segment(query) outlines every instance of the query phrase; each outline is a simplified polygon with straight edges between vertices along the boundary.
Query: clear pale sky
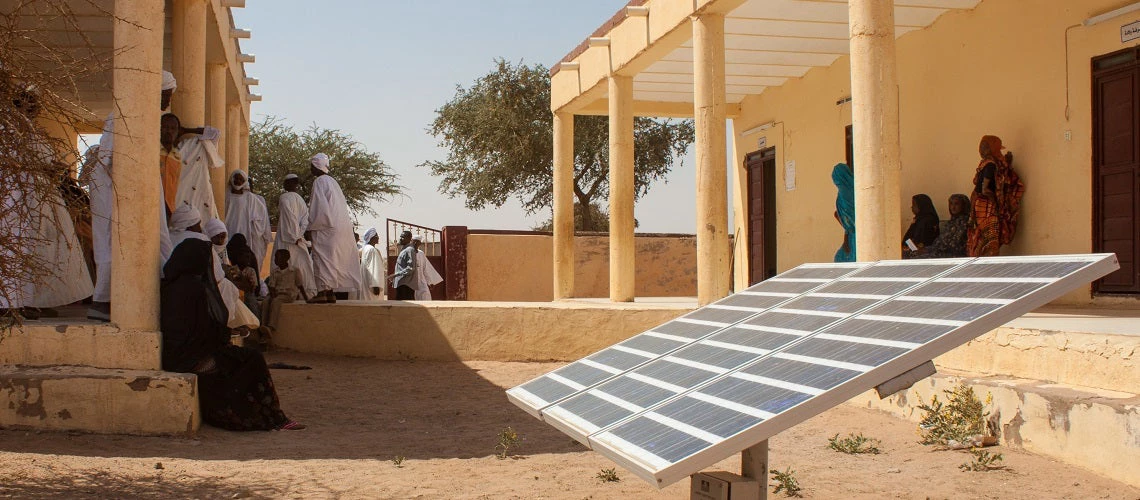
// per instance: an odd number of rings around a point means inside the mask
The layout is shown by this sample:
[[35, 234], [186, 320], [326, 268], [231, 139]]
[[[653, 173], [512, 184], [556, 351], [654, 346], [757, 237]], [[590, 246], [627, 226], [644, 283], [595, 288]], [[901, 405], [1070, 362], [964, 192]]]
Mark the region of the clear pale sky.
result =
[[[378, 216], [360, 215], [361, 233], [372, 225], [382, 232], [385, 217], [437, 228], [452, 224], [484, 229], [529, 229], [551, 216], [548, 212], [527, 216], [516, 201], [497, 209], [467, 210], [462, 199], [451, 199], [437, 191], [438, 180], [417, 164], [447, 156], [427, 130], [438, 108], [454, 95], [456, 84], [465, 86], [492, 69], [495, 57], [552, 66], [625, 4], [627, 0], [482, 0], [478, 1], [364, 0], [248, 0], [246, 9], [234, 9], [235, 25], [252, 30], [253, 38], [241, 41], [242, 51], [256, 55], [256, 63], [245, 65], [249, 74], [262, 82], [252, 90], [265, 96], [263, 102], [253, 103], [252, 112], [255, 122], [273, 114], [300, 128], [313, 124], [345, 131], [383, 158], [400, 176], [409, 198], [375, 205]], [[635, 206], [640, 231], [691, 233], [695, 230], [694, 163], [691, 151], [674, 171]]]

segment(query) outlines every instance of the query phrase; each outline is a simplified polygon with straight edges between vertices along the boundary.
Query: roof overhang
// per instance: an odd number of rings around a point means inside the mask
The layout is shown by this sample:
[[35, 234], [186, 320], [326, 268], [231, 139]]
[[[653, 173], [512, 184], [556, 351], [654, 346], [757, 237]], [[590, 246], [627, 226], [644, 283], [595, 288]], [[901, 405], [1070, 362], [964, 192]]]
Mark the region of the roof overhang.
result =
[[[628, 6], [552, 69], [551, 110], [585, 114], [605, 114], [607, 86], [606, 79], [611, 73], [634, 77], [634, 113], [649, 116], [693, 116], [693, 61], [691, 17], [709, 12], [725, 13], [726, 100], [729, 105], [729, 117], [737, 113], [744, 98], [804, 76], [813, 68], [829, 66], [849, 52], [848, 6], [846, 0], [644, 0]], [[981, 0], [894, 0], [896, 37], [928, 27], [950, 10], [967, 10], [975, 7]]]
[[[71, 103], [78, 116], [88, 116], [93, 133], [101, 130], [103, 120], [113, 108], [112, 85], [112, 63], [114, 47], [113, 24], [114, 0], [63, 0], [70, 13], [63, 15], [58, 8], [59, 2], [23, 2], [16, 0], [0, 0], [0, 12], [14, 12], [20, 4], [16, 28], [27, 30], [27, 34], [19, 45], [37, 65], [36, 69], [49, 75], [44, 81], [56, 81], [60, 84], [52, 90]], [[206, 56], [207, 63], [226, 63], [230, 69], [227, 85], [227, 103], [239, 105], [248, 119], [250, 90], [244, 64], [238, 59], [241, 52], [238, 38], [247, 34], [234, 29], [231, 6], [236, 4], [231, 0], [205, 0], [208, 4]], [[172, 56], [171, 25], [172, 0], [165, 0], [166, 8], [163, 60], [163, 67], [169, 69]]]

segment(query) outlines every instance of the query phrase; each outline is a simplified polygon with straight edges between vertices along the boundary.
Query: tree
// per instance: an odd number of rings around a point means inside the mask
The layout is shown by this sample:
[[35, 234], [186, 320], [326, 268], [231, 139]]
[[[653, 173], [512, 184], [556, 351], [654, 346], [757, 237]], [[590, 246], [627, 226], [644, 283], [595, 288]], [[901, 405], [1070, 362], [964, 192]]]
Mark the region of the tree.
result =
[[311, 186], [310, 158], [321, 151], [331, 158], [331, 173], [341, 187], [351, 211], [357, 214], [375, 214], [369, 203], [391, 199], [402, 194], [403, 186], [397, 184], [399, 177], [376, 153], [370, 152], [350, 135], [338, 130], [326, 129], [313, 125], [299, 132], [279, 118], [271, 116], [251, 126], [249, 142], [249, 172], [251, 184], [265, 197], [272, 220], [276, 221], [281, 180], [290, 172], [303, 178], [299, 194], [308, 199]]
[[[451, 197], [463, 196], [467, 207], [474, 210], [501, 206], [510, 198], [517, 198], [529, 215], [552, 206], [552, 114], [550, 110], [550, 80], [548, 70], [541, 65], [528, 66], [497, 59], [495, 69], [476, 80], [469, 89], [458, 86], [454, 97], [439, 109], [429, 130], [449, 152], [446, 161], [427, 161], [419, 166], [431, 168], [433, 175], [441, 177], [439, 191]], [[598, 220], [598, 210], [581, 210], [582, 207], [595, 207], [608, 196], [608, 119], [600, 116], [576, 116], [575, 121], [574, 193], [576, 200], [576, 230], [605, 230]], [[635, 119], [635, 200], [647, 193], [653, 182], [664, 177], [681, 158], [694, 140], [692, 120], [658, 120], [640, 117]]]

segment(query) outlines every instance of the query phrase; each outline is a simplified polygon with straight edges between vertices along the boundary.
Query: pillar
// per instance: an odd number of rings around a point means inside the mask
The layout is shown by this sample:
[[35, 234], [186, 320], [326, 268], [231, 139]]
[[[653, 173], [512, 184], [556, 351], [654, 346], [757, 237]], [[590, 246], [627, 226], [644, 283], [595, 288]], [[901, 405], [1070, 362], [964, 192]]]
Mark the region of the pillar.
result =
[[862, 261], [897, 259], [901, 254], [901, 225], [899, 180], [900, 164], [899, 117], [893, 7], [893, 0], [850, 0], [849, 5], [854, 162], [857, 260]]
[[697, 282], [698, 306], [703, 306], [728, 295], [731, 284], [727, 213], [727, 163], [724, 14], [708, 13], [692, 17], [694, 64], [694, 121], [696, 140], [697, 232]]
[[206, 124], [205, 115], [206, 77], [206, 48], [207, 4], [206, 0], [173, 0], [173, 12], [182, 16], [172, 17], [172, 59], [178, 63], [171, 66], [178, 85], [172, 100], [172, 107], [185, 127], [198, 127]]
[[767, 486], [767, 480], [769, 472], [769, 465], [768, 454], [769, 448], [767, 439], [746, 449], [741, 452], [741, 476], [757, 481], [759, 484], [759, 495], [758, 500], [766, 500], [768, 491]]
[[[224, 179], [228, 180], [233, 171], [240, 169], [241, 161], [240, 154], [240, 150], [242, 142], [241, 129], [241, 124], [243, 121], [240, 105], [236, 104], [230, 104], [227, 109], [225, 128], [225, 136], [229, 139], [226, 143], [226, 147], [224, 151], [226, 164], [224, 170]], [[262, 192], [268, 187], [262, 186]]]
[[113, 276], [111, 286], [111, 320], [124, 330], [159, 331], [159, 275], [160, 257], [159, 236], [161, 201], [160, 197], [159, 144], [160, 111], [156, 103], [160, 100], [164, 20], [163, 2], [115, 0], [114, 41], [113, 95], [116, 103], [116, 115], [112, 177], [115, 200], [111, 240]]
[[239, 122], [240, 126], [239, 137], [240, 141], [238, 153], [239, 157], [239, 167], [248, 177], [249, 169], [249, 133], [250, 126], [248, 121], [243, 119]]
[[611, 302], [633, 302], [635, 294], [635, 284], [634, 199], [635, 195], [634, 174], [634, 143], [633, 86], [631, 77], [611, 74], [608, 80], [609, 131], [609, 203], [609, 242], [610, 250], [609, 273], [609, 286]]
[[41, 116], [38, 123], [51, 140], [50, 144], [54, 151], [54, 159], [67, 165], [72, 177], [77, 177], [78, 173], [77, 154], [78, 132], [74, 126], [69, 122], [52, 117], [45, 118]]
[[553, 216], [554, 300], [572, 297], [574, 288], [575, 258], [574, 175], [574, 117], [571, 113], [555, 112], [553, 122]]
[[[218, 143], [218, 150], [224, 155], [231, 136], [228, 128], [227, 107], [227, 99], [226, 101], [228, 69], [226, 63], [212, 63], [207, 66], [207, 109], [205, 124], [219, 128], [222, 133]], [[214, 194], [214, 198], [220, 217], [224, 217], [224, 208], [226, 184], [226, 169], [210, 169], [209, 175]]]

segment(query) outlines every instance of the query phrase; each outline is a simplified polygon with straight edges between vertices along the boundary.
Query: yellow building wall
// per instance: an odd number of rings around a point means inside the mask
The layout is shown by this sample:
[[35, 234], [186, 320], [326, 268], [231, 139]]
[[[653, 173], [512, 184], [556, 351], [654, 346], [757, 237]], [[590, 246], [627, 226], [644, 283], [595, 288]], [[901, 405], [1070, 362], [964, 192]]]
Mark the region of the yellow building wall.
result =
[[[1140, 13], [1129, 14], [1089, 27], [1079, 26], [1085, 19], [1122, 6], [1121, 0], [1034, 0], [983, 0], [975, 10], [944, 14], [932, 27], [902, 36], [897, 43], [902, 154], [901, 192], [903, 229], [911, 222], [910, 196], [923, 192], [933, 197], [942, 219], [950, 218], [946, 201], [952, 193], [969, 193], [978, 160], [977, 145], [982, 134], [998, 135], [1015, 157], [1014, 165], [1026, 184], [1018, 230], [1013, 244], [1001, 250], [1006, 255], [1078, 253], [1092, 251], [1092, 133], [1091, 58], [1133, 46], [1120, 41], [1120, 26], [1140, 19]], [[736, 120], [734, 193], [736, 231], [747, 239], [744, 158], [763, 136], [777, 151], [778, 268], [782, 271], [806, 262], [831, 261], [843, 235], [833, 216], [835, 193], [829, 174], [836, 163], [845, 161], [844, 127], [851, 124], [851, 104], [835, 104], [850, 95], [849, 58], [841, 57], [831, 67], [814, 69], [803, 77], [744, 100], [740, 117]], [[786, 161], [795, 161], [795, 189], [784, 190]], [[1091, 287], [1058, 300], [1065, 303], [1090, 302]], [[738, 134], [765, 122], [775, 122], [772, 128], [745, 136]], [[737, 262], [747, 262], [744, 244], [738, 246]], [[1066, 29], [1068, 33], [1068, 86], [1066, 82]], [[738, 287], [746, 278], [742, 268], [737, 274]], [[1066, 92], [1072, 104], [1066, 119]]]
[[[468, 301], [488, 301], [545, 302], [553, 300], [553, 244], [551, 235], [539, 235], [469, 234], [467, 245]], [[690, 297], [696, 295], [696, 249], [695, 236], [639, 236], [635, 238], [636, 254], [635, 295], [642, 297]], [[574, 297], [585, 298], [609, 297], [609, 253], [607, 236], [577, 236], [575, 240], [575, 280]]]

